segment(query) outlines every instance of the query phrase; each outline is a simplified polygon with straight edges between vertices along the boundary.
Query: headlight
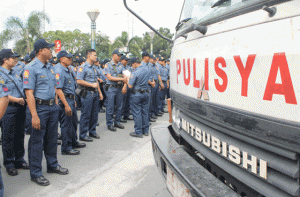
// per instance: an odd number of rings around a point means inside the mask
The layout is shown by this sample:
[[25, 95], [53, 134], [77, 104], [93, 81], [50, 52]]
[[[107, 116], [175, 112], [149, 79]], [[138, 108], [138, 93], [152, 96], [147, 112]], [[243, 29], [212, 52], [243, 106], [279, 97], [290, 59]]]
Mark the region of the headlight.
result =
[[172, 119], [175, 124], [179, 130], [181, 127], [181, 121], [180, 114], [180, 110], [178, 109], [174, 106], [172, 112]]

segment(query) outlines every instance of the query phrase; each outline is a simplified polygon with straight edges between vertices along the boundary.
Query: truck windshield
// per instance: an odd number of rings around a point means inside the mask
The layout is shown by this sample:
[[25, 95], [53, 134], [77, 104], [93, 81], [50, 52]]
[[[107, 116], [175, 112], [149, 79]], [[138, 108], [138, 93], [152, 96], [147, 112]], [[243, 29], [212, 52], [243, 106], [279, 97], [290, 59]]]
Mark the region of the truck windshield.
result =
[[[257, 0], [185, 0], [185, 1], [182, 13], [179, 21], [183, 21], [185, 19], [190, 18], [192, 19], [188, 21], [188, 23], [192, 23], [199, 24], [211, 19], [217, 17], [227, 11], [237, 9], [243, 6], [248, 3], [252, 2]], [[183, 25], [182, 24], [181, 28], [185, 26]]]

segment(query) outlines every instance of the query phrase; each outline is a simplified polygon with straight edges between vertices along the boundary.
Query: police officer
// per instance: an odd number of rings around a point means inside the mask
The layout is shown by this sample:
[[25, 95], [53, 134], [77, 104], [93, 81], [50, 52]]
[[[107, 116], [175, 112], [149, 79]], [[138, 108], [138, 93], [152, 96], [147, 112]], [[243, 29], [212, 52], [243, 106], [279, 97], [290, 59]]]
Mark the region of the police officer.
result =
[[31, 180], [42, 186], [46, 186], [51, 183], [44, 177], [42, 171], [42, 166], [43, 150], [47, 163], [47, 173], [56, 173], [61, 175], [65, 175], [69, 173], [68, 169], [62, 167], [58, 164], [57, 157], [57, 130], [59, 112], [59, 108], [55, 99], [55, 87], [57, 83], [54, 72], [51, 65], [46, 61], [52, 58], [50, 48], [54, 47], [55, 44], [50, 44], [43, 39], [35, 41], [34, 48], [36, 55], [36, 60], [23, 72], [23, 88], [25, 92], [28, 104], [32, 117], [32, 132], [29, 141], [28, 153], [30, 169]]
[[159, 97], [157, 97], [159, 85], [159, 77], [160, 77], [159, 73], [159, 69], [156, 65], [156, 58], [152, 55], [150, 55], [150, 60], [149, 65], [151, 72], [150, 72], [155, 83], [155, 85], [151, 90], [151, 100], [152, 102], [150, 108], [151, 114], [151, 118], [156, 119], [157, 119], [158, 109], [158, 103], [159, 103], [157, 99]]
[[162, 57], [160, 57], [159, 60], [159, 66], [161, 81], [159, 95], [159, 109], [161, 113], [168, 113], [164, 109], [165, 98], [167, 94], [167, 82], [169, 77], [169, 73], [167, 68], [165, 67], [166, 65], [165, 59]]
[[21, 72], [25, 66], [26, 65], [22, 62], [20, 61], [19, 60], [13, 69], [19, 76]]
[[149, 134], [149, 120], [148, 116], [149, 110], [149, 91], [148, 84], [150, 77], [150, 72], [143, 66], [141, 66], [141, 62], [136, 58], [135, 57], [131, 59], [132, 65], [132, 66], [135, 70], [132, 74], [129, 81], [128, 86], [132, 89], [130, 97], [131, 101], [131, 107], [133, 115], [134, 121], [134, 126], [135, 132], [131, 132], [129, 136], [142, 138], [144, 136], [142, 135], [148, 136]]
[[[152, 72], [152, 70], [149, 64], [150, 58], [150, 54], [146, 51], [142, 53], [142, 66], [143, 66], [147, 69], [150, 74], [150, 77], [148, 83], [148, 88], [150, 92], [150, 95], [151, 95], [151, 91], [155, 86], [155, 81], [153, 80], [154, 74], [150, 72]], [[151, 109], [150, 110], [152, 103], [152, 101], [151, 96], [149, 98], [149, 102], [148, 117], [150, 122], [154, 122], [157, 121], [150, 116], [152, 116]]]
[[[102, 87], [101, 87], [102, 89], [101, 90], [103, 94], [103, 100], [101, 100], [99, 105], [100, 105], [99, 109], [100, 108], [99, 112], [103, 113], [106, 111], [104, 110], [103, 107], [106, 107], [107, 103], [107, 99], [105, 87], [107, 83], [107, 78], [105, 74], [103, 73], [105, 73], [104, 70], [106, 63], [110, 61], [109, 59], [104, 59], [101, 65], [101, 73], [100, 77], [103, 81]], [[101, 109], [103, 109], [104, 111], [101, 111]]]
[[[9, 101], [8, 96], [6, 87], [7, 88], [5, 83], [0, 83], [0, 120], [1, 120], [6, 111]], [[4, 193], [4, 187], [1, 173], [1, 169], [0, 172], [0, 197], [3, 197]], [[1, 73], [0, 72], [0, 77], [2, 77]]]
[[[126, 123], [128, 121], [124, 119], [126, 118], [124, 117], [129, 117], [129, 110], [127, 106], [128, 104], [128, 102], [127, 102], [129, 98], [128, 99], [129, 91], [128, 93], [129, 88], [127, 86], [127, 92], [123, 94], [123, 102], [122, 111], [121, 115], [122, 117], [120, 122]], [[131, 67], [128, 64], [129, 58], [128, 58], [124, 55], [123, 55], [120, 60], [120, 62], [123, 66], [124, 67], [124, 71], [126, 70], [130, 72], [131, 71], [129, 71]], [[125, 109], [126, 111], [126, 116], [125, 113]]]
[[[167, 94], [166, 92], [167, 99], [170, 98], [170, 80], [168, 76], [167, 85]], [[166, 63], [166, 67], [168, 70], [168, 74], [170, 71], [170, 59], [167, 59]]]
[[100, 88], [101, 91], [103, 95], [103, 99], [101, 101], [100, 99], [99, 106], [99, 113], [105, 113], [105, 109], [103, 109], [103, 105], [105, 98], [106, 100], [106, 95], [104, 91], [103, 87], [106, 83], [106, 78], [103, 72], [103, 67], [102, 69], [103, 61], [98, 61], [97, 67], [98, 77], [99, 75], [98, 81]]
[[18, 175], [17, 169], [29, 169], [29, 165], [27, 163], [24, 159], [25, 152], [24, 145], [24, 137], [25, 109], [26, 111], [23, 89], [21, 76], [12, 68], [17, 64], [19, 55], [15, 53], [10, 49], [3, 49], [0, 53], [1, 65], [0, 70], [1, 74], [0, 83], [2, 84], [6, 84], [6, 89], [2, 89], [7, 92], [9, 100], [9, 104], [5, 114], [2, 120], [2, 127], [1, 125], [3, 143], [2, 147], [3, 153], [4, 165], [8, 174], [12, 176]]
[[[98, 111], [99, 99], [104, 99], [100, 89], [98, 82], [97, 83], [98, 78], [96, 68], [94, 64], [97, 60], [96, 50], [92, 49], [86, 50], [86, 55], [87, 59], [85, 64], [80, 67], [77, 73], [77, 83], [82, 86], [81, 102], [82, 106], [81, 106], [80, 129], [80, 140], [83, 141], [91, 142], [94, 140], [91, 138], [100, 139], [100, 136], [96, 132], [96, 128], [98, 120]], [[89, 133], [89, 136], [86, 135]]]
[[[74, 68], [76, 79], [76, 84], [77, 82], [77, 74], [79, 67], [83, 65], [85, 62], [86, 61], [85, 58], [81, 57], [77, 58], [79, 59], [76, 59], [79, 65], [78, 66]], [[77, 103], [76, 108], [77, 110], [81, 109], [81, 96], [77, 94], [76, 93], [76, 97], [75, 101], [76, 99], [76, 105]]]
[[59, 98], [60, 112], [60, 121], [62, 141], [61, 151], [62, 155], [79, 155], [81, 151], [72, 148], [82, 148], [86, 146], [86, 144], [77, 142], [77, 123], [78, 121], [77, 116], [77, 112], [75, 106], [75, 88], [76, 86], [75, 81], [75, 77], [72, 69], [68, 68], [71, 64], [73, 55], [68, 53], [68, 52], [64, 50], [57, 53], [57, 58], [59, 62], [56, 66], [56, 80], [57, 78], [56, 92]]
[[[126, 76], [122, 73], [124, 69], [123, 65], [119, 63], [120, 59], [122, 55], [119, 51], [119, 49], [115, 49], [112, 54], [112, 61], [108, 62], [105, 67], [104, 71], [107, 78], [107, 83], [106, 88], [107, 92], [107, 96], [106, 119], [106, 123], [108, 127], [109, 130], [115, 132], [116, 130], [115, 126], [116, 127], [124, 130], [124, 126], [120, 123], [121, 119], [122, 108], [123, 102], [123, 98], [122, 94], [125, 94], [127, 91], [127, 83], [126, 85], [127, 80]], [[116, 110], [115, 116], [115, 120], [113, 120], [114, 109], [115, 110]], [[124, 82], [124, 85], [121, 83]]]

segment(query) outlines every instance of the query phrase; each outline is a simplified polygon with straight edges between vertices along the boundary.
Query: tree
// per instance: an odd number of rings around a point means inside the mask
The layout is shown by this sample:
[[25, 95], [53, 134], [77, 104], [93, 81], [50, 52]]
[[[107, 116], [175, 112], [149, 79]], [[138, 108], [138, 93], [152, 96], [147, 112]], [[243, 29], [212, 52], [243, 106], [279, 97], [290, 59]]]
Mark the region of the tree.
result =
[[98, 56], [99, 59], [107, 59], [111, 57], [111, 44], [108, 36], [100, 34], [102, 33], [100, 32], [98, 32], [95, 37], [96, 45], [96, 49]]
[[54, 43], [55, 40], [61, 40], [62, 50], [66, 50], [72, 53], [79, 53], [79, 52], [84, 54], [87, 49], [90, 48], [90, 35], [86, 33], [83, 33], [79, 30], [77, 29], [73, 31], [68, 31], [64, 32], [59, 30], [46, 32], [43, 34], [44, 38], [49, 42]]
[[6, 48], [5, 47], [8, 42], [8, 41], [12, 39], [11, 32], [10, 30], [4, 30], [0, 35], [0, 49]]
[[[153, 41], [153, 53], [156, 55], [160, 55], [164, 57], [165, 58], [169, 58], [171, 53], [171, 48], [172, 44], [168, 41], [162, 38], [155, 34]], [[171, 34], [170, 29], [161, 27], [158, 31], [160, 33], [164, 36], [171, 39], [174, 35], [175, 34]]]
[[33, 47], [33, 43], [37, 40], [43, 37], [42, 34], [42, 20], [46, 19], [44, 20], [49, 23], [50, 20], [48, 16], [41, 12], [36, 11], [32, 11], [34, 12], [31, 12], [28, 18], [24, 21], [17, 17], [13, 17], [8, 18], [8, 20], [6, 24], [7, 28], [11, 33], [12, 36], [11, 39], [16, 39], [17, 41], [16, 46], [16, 51], [21, 54], [25, 56], [24, 51], [23, 51], [25, 47], [28, 53], [32, 51]]

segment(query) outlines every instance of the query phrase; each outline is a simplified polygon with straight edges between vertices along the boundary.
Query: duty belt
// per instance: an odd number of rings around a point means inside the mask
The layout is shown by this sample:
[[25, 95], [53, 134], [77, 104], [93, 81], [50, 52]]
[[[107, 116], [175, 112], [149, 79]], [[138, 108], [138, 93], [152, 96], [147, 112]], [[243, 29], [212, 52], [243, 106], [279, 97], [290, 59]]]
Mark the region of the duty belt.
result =
[[43, 99], [36, 98], [36, 104], [41, 105], [47, 105], [51, 106], [55, 104], [55, 99], [45, 100], [41, 100]]
[[87, 87], [86, 90], [87, 91], [92, 91], [97, 92], [99, 90], [96, 88]]
[[135, 90], [131, 90], [131, 93], [135, 94], [136, 93], [142, 93], [142, 94], [147, 92], [147, 93], [151, 92], [147, 89], [146, 90], [144, 89], [133, 89]]
[[117, 88], [122, 87], [122, 86], [115, 84], [106, 84], [107, 88], [112, 87]]
[[158, 80], [154, 80], [156, 84], [157, 83], [160, 82]]
[[73, 94], [68, 94], [64, 93], [64, 94], [66, 98], [71, 98], [69, 99], [75, 100], [75, 95]]

